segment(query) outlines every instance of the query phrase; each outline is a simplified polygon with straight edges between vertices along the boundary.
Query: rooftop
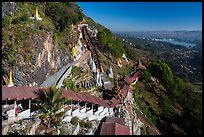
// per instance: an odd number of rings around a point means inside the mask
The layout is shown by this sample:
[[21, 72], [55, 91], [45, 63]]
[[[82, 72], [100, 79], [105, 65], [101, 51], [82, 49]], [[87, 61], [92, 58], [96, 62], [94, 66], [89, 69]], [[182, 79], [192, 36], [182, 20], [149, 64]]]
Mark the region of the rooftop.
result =
[[130, 130], [128, 126], [124, 126], [122, 125], [117, 123], [113, 123], [103, 122], [102, 125], [100, 133], [100, 135], [130, 135]]

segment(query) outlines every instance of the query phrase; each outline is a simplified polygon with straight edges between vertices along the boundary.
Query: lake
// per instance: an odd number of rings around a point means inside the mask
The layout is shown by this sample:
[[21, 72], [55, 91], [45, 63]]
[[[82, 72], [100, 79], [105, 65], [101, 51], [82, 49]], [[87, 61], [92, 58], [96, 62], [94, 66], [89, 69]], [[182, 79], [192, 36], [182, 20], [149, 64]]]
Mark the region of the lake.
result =
[[152, 39], [152, 40], [166, 42], [171, 43], [171, 44], [184, 46], [188, 48], [194, 47], [196, 45], [194, 43], [180, 42], [173, 39]]

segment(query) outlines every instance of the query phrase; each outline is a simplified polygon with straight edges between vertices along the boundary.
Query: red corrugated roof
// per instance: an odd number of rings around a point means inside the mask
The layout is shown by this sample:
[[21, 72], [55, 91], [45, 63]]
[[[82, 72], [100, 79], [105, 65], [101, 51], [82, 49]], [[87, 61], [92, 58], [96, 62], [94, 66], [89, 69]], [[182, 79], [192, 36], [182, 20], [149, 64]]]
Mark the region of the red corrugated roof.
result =
[[11, 100], [15, 99], [19, 100], [31, 98], [34, 99], [38, 97], [39, 95], [34, 92], [39, 90], [39, 88], [35, 87], [23, 87], [25, 86], [11, 87], [3, 86], [2, 89], [2, 100], [7, 100], [5, 99]]
[[124, 79], [125, 83], [126, 81], [128, 85], [129, 83], [129, 85], [132, 84], [141, 73], [141, 70], [140, 70], [136, 72], [135, 72], [132, 77], [130, 77], [126, 76]]
[[109, 102], [109, 100], [107, 101], [110, 105], [111, 103], [111, 107], [115, 107], [118, 103], [119, 105], [119, 100], [118, 100], [113, 97]]
[[[31, 87], [25, 87], [21, 86], [17, 87], [9, 87], [3, 86], [2, 89], [2, 100], [9, 99], [9, 100], [13, 99], [22, 100], [23, 98], [26, 99], [30, 98], [34, 99], [38, 97], [40, 96], [36, 93], [34, 92], [41, 92], [41, 90], [39, 90], [43, 88]], [[77, 93], [72, 91], [66, 90], [64, 90], [62, 94], [62, 97], [68, 98], [77, 101], [83, 101], [90, 102], [96, 104], [98, 104], [105, 107], [111, 107], [107, 104], [109, 103], [105, 100], [103, 100], [87, 93]], [[111, 106], [115, 106], [115, 103], [114, 105]]]
[[129, 86], [125, 85], [124, 85], [121, 91], [122, 94], [126, 96], [128, 94], [129, 90]]
[[63, 97], [65, 97], [78, 101], [83, 101], [90, 102], [96, 104], [98, 104], [105, 107], [109, 107], [109, 106], [106, 101], [96, 97], [87, 93], [81, 92], [82, 93], [77, 93], [66, 90], [64, 90], [63, 95]]
[[62, 97], [68, 97], [68, 98], [76, 101], [80, 101], [80, 100], [76, 94], [77, 93], [75, 93], [71, 91], [65, 90], [67, 91], [62, 93]]
[[125, 119], [124, 118], [114, 117], [106, 117], [106, 118], [105, 122], [110, 123], [117, 123], [121, 125], [125, 125]]
[[115, 125], [115, 135], [131, 135], [130, 132], [130, 130], [128, 126], [124, 126], [117, 123]]
[[133, 76], [134, 79], [135, 77], [135, 79], [141, 74], [141, 70], [140, 70], [136, 72], [135, 72]]
[[125, 82], [130, 85], [131, 84], [133, 83], [135, 79], [133, 77], [129, 77], [127, 75], [124, 79]]
[[128, 126], [124, 126], [117, 123], [111, 123], [103, 122], [102, 125], [100, 133], [100, 135], [130, 135], [130, 130]]

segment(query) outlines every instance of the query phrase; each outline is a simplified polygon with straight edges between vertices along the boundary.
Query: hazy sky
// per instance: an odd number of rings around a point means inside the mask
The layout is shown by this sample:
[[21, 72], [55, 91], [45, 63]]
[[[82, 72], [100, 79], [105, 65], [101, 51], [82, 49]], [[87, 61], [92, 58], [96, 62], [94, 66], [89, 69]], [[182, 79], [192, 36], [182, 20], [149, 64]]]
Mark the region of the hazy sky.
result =
[[90, 17], [95, 21], [103, 25], [114, 32], [119, 31], [143, 31], [166, 30], [170, 31], [179, 30], [202, 30], [202, 2], [77, 2], [77, 3], [88, 17]]

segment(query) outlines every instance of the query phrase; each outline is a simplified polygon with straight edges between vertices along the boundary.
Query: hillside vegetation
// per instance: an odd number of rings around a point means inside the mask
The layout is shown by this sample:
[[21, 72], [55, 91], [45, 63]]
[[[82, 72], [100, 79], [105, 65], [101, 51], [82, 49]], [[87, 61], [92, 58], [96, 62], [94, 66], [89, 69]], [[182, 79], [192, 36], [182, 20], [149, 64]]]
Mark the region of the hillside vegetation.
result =
[[165, 63], [160, 60], [152, 60], [152, 62], [148, 65], [146, 70], [143, 72], [136, 85], [135, 84], [134, 96], [136, 103], [151, 123], [158, 127], [162, 134], [180, 135], [187, 134], [202, 134], [202, 102], [201, 104], [202, 98], [202, 93], [195, 92], [190, 85], [184, 83], [183, 80], [178, 77], [174, 76], [169, 66]]

